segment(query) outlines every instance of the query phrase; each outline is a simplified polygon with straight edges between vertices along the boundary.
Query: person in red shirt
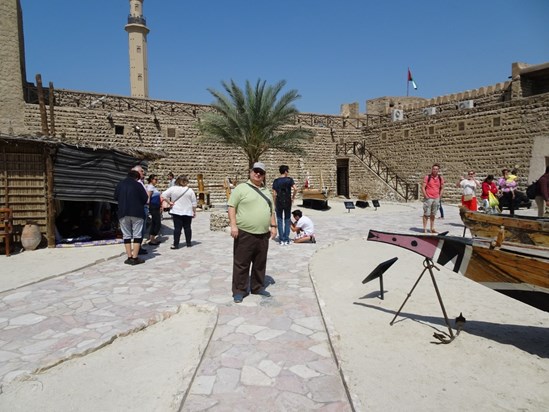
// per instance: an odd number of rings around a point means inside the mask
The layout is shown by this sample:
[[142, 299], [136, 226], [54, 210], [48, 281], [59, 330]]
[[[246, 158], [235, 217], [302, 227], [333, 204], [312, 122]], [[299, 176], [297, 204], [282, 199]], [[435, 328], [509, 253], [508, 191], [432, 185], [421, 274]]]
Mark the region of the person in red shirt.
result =
[[436, 213], [440, 206], [440, 200], [442, 196], [444, 183], [443, 177], [439, 175], [440, 166], [437, 162], [432, 167], [431, 173], [423, 178], [422, 191], [424, 197], [423, 206], [423, 227], [424, 233], [427, 233], [427, 221], [430, 220], [430, 233], [437, 233], [434, 226]]
[[489, 203], [489, 192], [491, 192], [496, 196], [498, 191], [495, 181], [494, 183], [494, 176], [490, 174], [484, 180], [481, 185], [482, 189], [481, 197], [483, 206], [485, 213], [495, 214], [499, 213], [497, 206], [492, 207]]

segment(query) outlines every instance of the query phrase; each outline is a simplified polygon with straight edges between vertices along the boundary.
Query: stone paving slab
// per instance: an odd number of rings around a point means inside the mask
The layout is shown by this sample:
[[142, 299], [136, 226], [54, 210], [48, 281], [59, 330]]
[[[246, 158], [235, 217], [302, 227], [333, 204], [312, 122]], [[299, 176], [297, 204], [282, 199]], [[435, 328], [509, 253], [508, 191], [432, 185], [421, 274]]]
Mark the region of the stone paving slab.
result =
[[82, 357], [75, 358], [23, 380], [15, 380], [3, 386], [0, 398], [0, 410], [14, 412], [39, 411], [43, 412], [68, 411], [90, 412], [103, 411], [160, 411], [165, 412], [178, 411], [183, 398], [200, 362], [203, 350], [208, 344], [217, 321], [217, 308], [213, 306], [182, 305], [179, 312], [138, 332], [116, 339], [113, 343]]

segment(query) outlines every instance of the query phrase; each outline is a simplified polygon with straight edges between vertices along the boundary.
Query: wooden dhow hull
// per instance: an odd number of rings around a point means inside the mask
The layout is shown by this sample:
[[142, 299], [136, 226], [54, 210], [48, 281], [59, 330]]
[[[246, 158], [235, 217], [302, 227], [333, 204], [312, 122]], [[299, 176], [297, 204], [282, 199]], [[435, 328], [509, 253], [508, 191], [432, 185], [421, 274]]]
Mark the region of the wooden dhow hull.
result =
[[549, 219], [545, 218], [541, 218], [518, 216], [511, 217], [510, 215], [494, 214], [488, 214], [469, 211], [462, 208], [460, 214], [462, 221], [475, 237], [492, 238], [496, 238], [501, 227], [504, 227], [505, 233], [504, 237], [506, 241], [538, 246], [549, 247]]
[[472, 255], [464, 275], [468, 278], [499, 292], [528, 304], [542, 310], [549, 312], [549, 259], [544, 257], [522, 251], [516, 252], [504, 249], [505, 245], [500, 249], [490, 249], [489, 247], [473, 245]]
[[457, 237], [390, 233], [370, 230], [368, 240], [391, 244], [410, 250], [485, 286], [537, 308], [549, 312], [549, 249], [532, 246], [527, 248], [519, 244], [508, 243], [499, 248], [492, 248], [489, 241], [480, 241]]

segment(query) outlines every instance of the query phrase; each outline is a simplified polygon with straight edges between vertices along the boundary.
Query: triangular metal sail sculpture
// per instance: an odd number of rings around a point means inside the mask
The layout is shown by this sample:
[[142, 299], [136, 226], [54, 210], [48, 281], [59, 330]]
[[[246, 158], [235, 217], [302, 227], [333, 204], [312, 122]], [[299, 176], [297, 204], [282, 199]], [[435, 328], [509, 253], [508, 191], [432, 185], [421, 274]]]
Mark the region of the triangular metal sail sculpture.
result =
[[504, 243], [502, 247], [497, 247], [489, 240], [471, 239], [449, 236], [438, 236], [418, 234], [398, 234], [369, 230], [368, 241], [376, 241], [402, 247], [419, 254], [429, 260], [438, 264], [501, 293], [534, 307], [549, 312], [549, 249], [532, 246], [528, 247], [509, 243]]
[[[368, 236], [368, 241], [376, 241], [393, 245], [407, 249], [432, 260], [441, 265], [447, 267], [455, 272], [464, 274], [472, 252], [472, 241], [468, 239], [456, 237], [448, 237], [443, 234], [437, 236], [425, 235], [399, 234], [370, 230]], [[448, 265], [451, 261], [454, 265]]]
[[[425, 258], [423, 263], [424, 268], [406, 298], [390, 323], [392, 325], [398, 316], [414, 290], [427, 270], [429, 273], [439, 301], [449, 333], [449, 341], [441, 334], [433, 335], [444, 343], [450, 343], [455, 337], [452, 330], [434, 275], [433, 269], [440, 270], [434, 265], [433, 260], [438, 253], [443, 242], [439, 237], [431, 236], [424, 236], [400, 234], [390, 233], [371, 230], [370, 229], [367, 240], [386, 243], [401, 247], [417, 253]], [[450, 261], [451, 254], [447, 254], [444, 260]]]

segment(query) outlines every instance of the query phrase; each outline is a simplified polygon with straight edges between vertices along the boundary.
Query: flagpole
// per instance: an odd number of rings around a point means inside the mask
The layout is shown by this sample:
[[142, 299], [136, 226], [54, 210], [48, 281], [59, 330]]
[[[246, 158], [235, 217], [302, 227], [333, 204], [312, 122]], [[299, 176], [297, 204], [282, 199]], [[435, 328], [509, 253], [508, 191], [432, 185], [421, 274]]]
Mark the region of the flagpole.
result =
[[410, 84], [409, 77], [409, 69], [408, 67], [407, 77], [406, 75], [407, 81], [407, 88], [406, 95], [408, 98], [409, 94], [409, 82]]

